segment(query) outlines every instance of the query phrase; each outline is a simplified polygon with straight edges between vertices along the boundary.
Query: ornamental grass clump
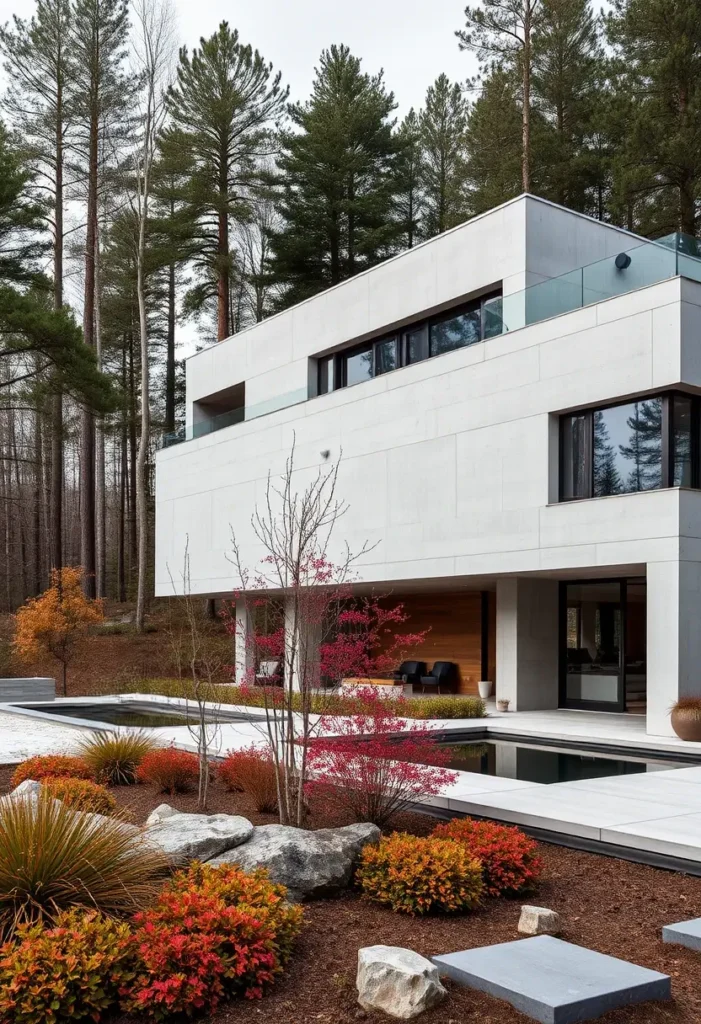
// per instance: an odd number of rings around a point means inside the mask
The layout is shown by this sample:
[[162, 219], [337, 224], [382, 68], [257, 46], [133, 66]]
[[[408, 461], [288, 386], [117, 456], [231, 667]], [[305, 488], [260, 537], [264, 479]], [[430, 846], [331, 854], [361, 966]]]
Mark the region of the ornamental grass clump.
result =
[[159, 791], [170, 795], [191, 791], [198, 783], [200, 770], [199, 759], [196, 754], [170, 747], [154, 750], [146, 754], [137, 769], [136, 775], [139, 782], [155, 784]]
[[382, 838], [378, 846], [366, 846], [363, 851], [357, 877], [365, 897], [375, 902], [390, 906], [394, 911], [416, 915], [432, 913], [462, 913], [472, 910], [478, 905], [483, 889], [482, 870], [479, 861], [472, 857], [463, 845], [452, 840], [433, 837], [419, 837], [403, 833], [394, 833]]
[[95, 775], [92, 769], [82, 757], [66, 755], [38, 755], [22, 761], [16, 768], [11, 777], [11, 786], [14, 788], [27, 780], [41, 781], [48, 777], [59, 777], [84, 779], [90, 781], [95, 781]]
[[86, 780], [60, 777], [49, 777], [41, 783], [51, 796], [77, 811], [111, 815], [116, 811], [117, 805], [115, 798], [104, 786]]
[[137, 771], [146, 755], [157, 749], [158, 744], [152, 737], [143, 732], [116, 732], [98, 731], [83, 740], [80, 746], [82, 759], [89, 765], [95, 777], [104, 784], [114, 786], [135, 784], [137, 780]]
[[518, 896], [533, 890], [538, 882], [542, 869], [542, 863], [537, 854], [538, 847], [536, 842], [516, 827], [503, 825], [488, 821], [479, 821], [468, 818], [460, 818], [437, 826], [432, 835], [445, 839], [450, 839], [460, 842], [469, 854], [481, 863], [486, 894], [490, 896]]
[[0, 800], [0, 934], [8, 934], [17, 925], [24, 922], [54, 921], [61, 910], [76, 906], [94, 908], [108, 914], [127, 914], [140, 909], [152, 899], [168, 872], [169, 863], [165, 854], [147, 844], [141, 831], [118, 818], [100, 819], [78, 813], [43, 790], [39, 797], [23, 796]]
[[66, 1021], [101, 1020], [103, 1014], [117, 1005], [120, 990], [132, 980], [133, 951], [130, 925], [94, 911], [75, 908], [57, 914], [54, 923], [47, 927], [41, 924], [23, 924], [18, 927], [13, 940], [0, 948], [0, 1020], [9, 1024], [62, 1024]]
[[228, 752], [227, 756], [217, 767], [217, 774], [228, 790], [234, 792], [241, 792], [250, 797], [259, 813], [276, 813], [278, 809], [278, 792], [275, 766], [270, 751], [251, 745], [250, 747]]

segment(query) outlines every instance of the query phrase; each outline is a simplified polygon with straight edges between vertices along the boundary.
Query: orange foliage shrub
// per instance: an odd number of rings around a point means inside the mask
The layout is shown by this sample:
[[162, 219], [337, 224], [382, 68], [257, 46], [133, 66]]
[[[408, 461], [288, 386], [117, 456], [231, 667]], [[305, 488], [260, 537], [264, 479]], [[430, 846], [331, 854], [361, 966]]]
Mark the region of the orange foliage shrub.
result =
[[89, 765], [80, 757], [68, 755], [49, 755], [36, 755], [23, 761], [15, 768], [11, 780], [11, 786], [15, 788], [27, 780], [41, 781], [50, 777], [71, 778], [95, 781], [95, 775]]
[[63, 691], [66, 695], [67, 668], [90, 626], [103, 620], [102, 601], [87, 599], [82, 592], [83, 572], [82, 567], [65, 567], [52, 570], [50, 587], [38, 597], [27, 601], [17, 612], [14, 647], [19, 656], [27, 661], [48, 653], [61, 663], [63, 671]]
[[61, 777], [48, 777], [43, 784], [52, 796], [75, 810], [106, 815], [110, 815], [117, 809], [117, 803], [113, 795], [103, 786], [87, 780]]

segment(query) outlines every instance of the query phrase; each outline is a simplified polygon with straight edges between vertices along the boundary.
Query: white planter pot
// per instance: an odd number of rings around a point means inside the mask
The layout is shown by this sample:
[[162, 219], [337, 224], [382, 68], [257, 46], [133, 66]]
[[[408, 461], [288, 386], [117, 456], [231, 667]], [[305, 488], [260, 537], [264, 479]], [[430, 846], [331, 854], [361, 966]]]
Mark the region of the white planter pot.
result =
[[486, 700], [490, 697], [492, 689], [492, 682], [490, 681], [482, 680], [478, 682], [478, 687], [479, 695], [482, 700]]

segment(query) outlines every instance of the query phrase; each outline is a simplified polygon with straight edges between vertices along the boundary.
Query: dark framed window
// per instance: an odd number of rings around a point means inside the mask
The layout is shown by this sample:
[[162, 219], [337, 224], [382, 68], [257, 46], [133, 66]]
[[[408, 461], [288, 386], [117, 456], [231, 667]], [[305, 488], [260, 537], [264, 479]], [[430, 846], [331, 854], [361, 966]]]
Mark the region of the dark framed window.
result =
[[482, 328], [481, 309], [479, 305], [453, 315], [448, 316], [431, 323], [429, 330], [429, 354], [433, 356], [471, 345], [482, 340]]
[[428, 334], [428, 324], [423, 324], [404, 333], [404, 361], [407, 366], [427, 359], [429, 355]]
[[400, 366], [399, 355], [399, 347], [397, 337], [390, 337], [374, 343], [374, 375], [377, 376], [396, 369]]
[[502, 333], [503, 327], [501, 316], [501, 293], [497, 292], [457, 307], [437, 317], [422, 320], [408, 326], [401, 333], [382, 337], [333, 355], [320, 357], [317, 362], [319, 395], [326, 394], [336, 389], [354, 385], [399, 368], [494, 337]]
[[584, 410], [560, 417], [560, 501], [635, 492], [674, 486], [699, 487], [699, 398], [679, 393], [641, 397], [632, 401], [612, 404], [596, 409]]
[[326, 394], [332, 392], [335, 387], [335, 357], [331, 355], [318, 360], [318, 394]]
[[350, 386], [373, 378], [373, 349], [371, 344], [363, 348], [355, 350], [351, 353], [342, 355], [342, 386]]

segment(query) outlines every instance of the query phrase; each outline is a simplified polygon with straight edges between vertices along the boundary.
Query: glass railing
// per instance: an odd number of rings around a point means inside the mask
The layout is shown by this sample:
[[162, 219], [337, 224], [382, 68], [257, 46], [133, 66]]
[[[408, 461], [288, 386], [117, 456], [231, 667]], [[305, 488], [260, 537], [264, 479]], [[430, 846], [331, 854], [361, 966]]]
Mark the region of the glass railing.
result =
[[213, 416], [188, 425], [184, 425], [175, 431], [164, 435], [163, 442], [163, 447], [167, 447], [207, 435], [233, 425], [241, 423], [303, 402], [308, 399], [308, 389], [302, 388], [250, 406], [242, 407]]
[[[683, 276], [701, 283], [701, 240], [681, 233], [675, 233], [653, 241], [640, 240], [637, 244], [614, 255], [554, 278], [546, 280], [516, 293], [497, 297], [482, 303], [483, 323], [482, 338], [486, 340], [676, 276]], [[180, 429], [164, 437], [164, 447], [202, 436], [245, 421], [307, 401], [309, 396], [305, 387], [251, 406], [230, 411]]]
[[489, 333], [485, 330], [485, 337], [508, 332], [680, 275], [701, 282], [701, 241], [678, 232], [658, 240], [647, 242], [643, 241], [614, 255], [562, 275], [531, 286], [521, 291], [493, 299], [485, 303], [485, 328], [489, 325]]

